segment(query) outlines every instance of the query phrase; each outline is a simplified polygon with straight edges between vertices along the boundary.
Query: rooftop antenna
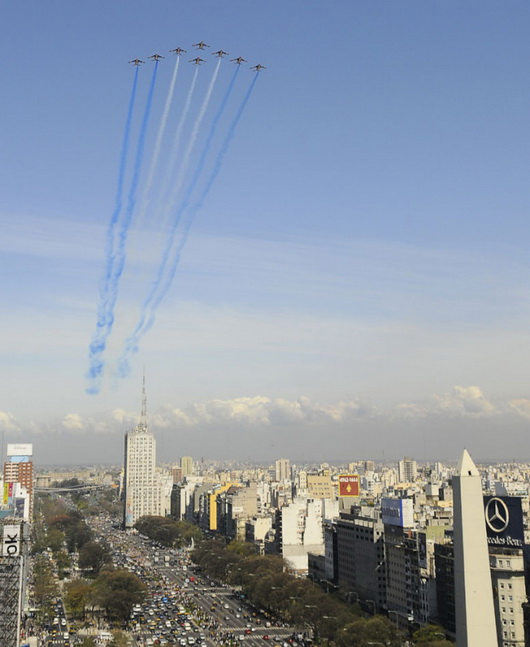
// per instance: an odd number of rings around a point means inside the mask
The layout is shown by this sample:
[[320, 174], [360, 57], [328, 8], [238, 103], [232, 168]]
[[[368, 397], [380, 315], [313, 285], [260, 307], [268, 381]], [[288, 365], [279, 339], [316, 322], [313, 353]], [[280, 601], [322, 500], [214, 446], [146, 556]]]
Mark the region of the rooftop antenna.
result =
[[147, 428], [147, 403], [146, 388], [145, 369], [145, 365], [143, 370], [142, 393], [142, 403], [140, 419], [140, 425], [145, 431]]

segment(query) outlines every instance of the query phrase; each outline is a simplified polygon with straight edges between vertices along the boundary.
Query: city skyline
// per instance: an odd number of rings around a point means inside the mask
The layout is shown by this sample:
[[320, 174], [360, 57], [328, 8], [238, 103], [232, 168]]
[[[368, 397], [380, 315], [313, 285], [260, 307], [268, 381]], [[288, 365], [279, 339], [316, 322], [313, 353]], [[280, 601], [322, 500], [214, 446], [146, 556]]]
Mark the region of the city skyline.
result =
[[[136, 0], [126, 6], [97, 2], [81, 7], [6, 6], [5, 19], [13, 27], [1, 44], [5, 91], [0, 212], [4, 310], [0, 328], [0, 349], [5, 375], [0, 404], [0, 430], [11, 443], [21, 438], [33, 442], [41, 464], [61, 453], [61, 462], [73, 463], [80, 454], [93, 461], [104, 451], [112, 463], [119, 460], [124, 433], [137, 422], [141, 370], [146, 365], [150, 404], [150, 424], [162, 452], [241, 458], [289, 456], [294, 460], [352, 456], [456, 459], [464, 445], [477, 460], [530, 457], [530, 396], [526, 376], [530, 355], [527, 223], [529, 153], [524, 139], [530, 122], [530, 90], [525, 86], [530, 9], [520, 3], [509, 15], [491, 1], [476, 6], [384, 2], [376, 7], [343, 1], [328, 7], [273, 1], [258, 10], [238, 0], [223, 8], [208, 0], [184, 8], [162, 0], [149, 9]], [[110, 215], [132, 69], [126, 61], [161, 50], [160, 85], [153, 112], [158, 120], [173, 62], [167, 50], [203, 39], [249, 60], [240, 73], [258, 61], [266, 65], [217, 182], [195, 222], [174, 283], [126, 381], [112, 378], [122, 341], [138, 317], [138, 300], [158, 263], [161, 233], [136, 230], [132, 234], [109, 353], [109, 371], [98, 397], [85, 394], [88, 342], [94, 326], [106, 228]], [[215, 60], [207, 55], [199, 89], [204, 91]], [[220, 80], [226, 84], [231, 63], [220, 65]], [[151, 69], [145, 64], [142, 101]]]

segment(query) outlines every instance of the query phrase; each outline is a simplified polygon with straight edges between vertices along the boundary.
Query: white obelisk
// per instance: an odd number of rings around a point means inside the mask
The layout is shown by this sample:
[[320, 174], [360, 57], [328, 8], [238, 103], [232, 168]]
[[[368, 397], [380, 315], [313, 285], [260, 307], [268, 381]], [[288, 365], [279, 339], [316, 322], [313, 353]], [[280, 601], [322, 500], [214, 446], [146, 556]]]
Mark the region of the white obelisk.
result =
[[456, 473], [452, 480], [454, 505], [454, 569], [455, 591], [456, 633], [456, 647], [498, 647], [497, 635], [486, 531], [483, 500], [480, 475], [468, 452], [464, 450], [460, 459]]

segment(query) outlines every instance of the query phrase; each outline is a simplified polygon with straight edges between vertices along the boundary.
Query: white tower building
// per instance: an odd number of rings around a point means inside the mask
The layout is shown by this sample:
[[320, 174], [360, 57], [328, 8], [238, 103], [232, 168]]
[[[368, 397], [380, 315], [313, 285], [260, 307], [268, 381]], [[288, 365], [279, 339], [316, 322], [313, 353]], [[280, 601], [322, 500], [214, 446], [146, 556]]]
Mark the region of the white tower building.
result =
[[291, 479], [291, 470], [290, 463], [289, 459], [281, 458], [275, 461], [275, 480], [278, 482], [286, 481]]
[[417, 477], [417, 462], [411, 458], [405, 457], [399, 462], [398, 467], [399, 478], [400, 482], [414, 482]]
[[142, 394], [142, 408], [140, 420], [133, 430], [125, 434], [124, 500], [125, 498], [124, 524], [125, 528], [131, 528], [140, 516], [151, 515], [160, 515], [160, 485], [156, 472], [156, 441], [154, 435], [149, 431], [147, 423], [147, 405], [144, 375]]
[[458, 464], [456, 473], [452, 480], [454, 500], [454, 569], [455, 591], [456, 643], [459, 647], [497, 647], [497, 635], [488, 549], [480, 475], [468, 452], [464, 450]]

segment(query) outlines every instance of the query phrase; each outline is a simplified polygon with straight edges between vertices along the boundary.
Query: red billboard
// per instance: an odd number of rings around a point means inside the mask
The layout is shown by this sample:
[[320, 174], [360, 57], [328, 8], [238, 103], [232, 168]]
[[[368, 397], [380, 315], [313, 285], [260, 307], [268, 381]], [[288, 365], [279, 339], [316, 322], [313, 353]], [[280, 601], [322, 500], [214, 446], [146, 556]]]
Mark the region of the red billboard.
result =
[[339, 481], [339, 496], [344, 497], [354, 497], [359, 496], [359, 475], [355, 474], [351, 474], [347, 475], [339, 475], [338, 479]]

